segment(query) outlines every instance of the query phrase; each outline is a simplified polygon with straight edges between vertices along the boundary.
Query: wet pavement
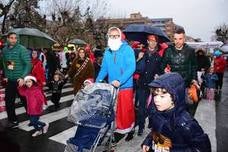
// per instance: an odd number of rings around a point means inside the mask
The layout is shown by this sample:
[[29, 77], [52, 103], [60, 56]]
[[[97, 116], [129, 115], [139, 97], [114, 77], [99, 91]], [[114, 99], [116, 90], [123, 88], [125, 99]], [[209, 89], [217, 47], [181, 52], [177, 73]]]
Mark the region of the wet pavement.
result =
[[217, 152], [228, 152], [228, 71], [226, 71], [224, 75], [223, 86], [221, 96], [217, 98], [216, 105], [216, 128], [217, 146]]
[[[63, 95], [61, 102], [61, 106], [59, 111], [53, 114], [53, 111], [45, 110], [43, 120], [49, 122], [50, 128], [47, 134], [34, 138], [30, 137], [33, 132], [34, 131], [27, 127], [25, 122], [27, 119], [26, 115], [23, 110], [18, 107], [19, 116], [19, 120], [21, 124], [22, 124], [20, 128], [9, 130], [3, 131], [1, 125], [5, 123], [7, 117], [0, 113], [0, 152], [20, 152], [40, 152], [64, 152], [66, 140], [73, 136], [75, 132], [74, 125], [68, 122], [66, 118], [67, 114], [66, 109], [71, 105], [72, 101], [72, 91], [69, 86], [66, 86]], [[220, 98], [218, 95], [216, 102], [210, 103], [206, 100], [202, 100], [197, 109], [195, 117], [207, 134], [208, 132], [212, 145], [212, 152], [228, 152], [228, 88], [228, 70], [224, 77], [224, 84]], [[121, 141], [114, 151], [118, 152], [140, 152], [141, 150], [140, 146], [143, 140], [146, 136], [149, 131], [150, 130], [146, 129], [144, 134], [140, 137], [136, 135], [130, 142]], [[45, 118], [45, 115], [49, 117]]]

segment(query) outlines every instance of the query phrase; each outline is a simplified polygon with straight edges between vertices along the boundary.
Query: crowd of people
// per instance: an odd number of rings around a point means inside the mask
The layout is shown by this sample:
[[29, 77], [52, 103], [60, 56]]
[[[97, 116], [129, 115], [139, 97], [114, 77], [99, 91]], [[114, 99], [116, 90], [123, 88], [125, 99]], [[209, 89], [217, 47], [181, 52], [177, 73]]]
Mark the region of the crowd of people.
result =
[[113, 143], [117, 144], [120, 140], [126, 136], [125, 140], [128, 141], [134, 138], [135, 128], [138, 127], [137, 135], [142, 136], [145, 129], [145, 121], [148, 116], [149, 122], [148, 127], [152, 130], [142, 144], [142, 148], [144, 152], [153, 151], [181, 151], [185, 150], [194, 151], [210, 151], [210, 142], [208, 137], [193, 117], [198, 102], [190, 104], [186, 101], [188, 89], [194, 84], [199, 86], [197, 93], [198, 98], [206, 98], [210, 101], [214, 100], [215, 95], [221, 92], [223, 76], [225, 70], [226, 64], [222, 51], [218, 49], [214, 51], [212, 59], [207, 56], [206, 52], [202, 49], [196, 51], [185, 43], [185, 31], [181, 28], [174, 31], [174, 44], [167, 44], [161, 41], [158, 35], [151, 34], [147, 36], [147, 44], [146, 46], [137, 42], [128, 42], [120, 29], [114, 26], [108, 30], [108, 46], [104, 52], [99, 50], [92, 52], [90, 48], [86, 47], [79, 47], [76, 52], [66, 53], [63, 50], [58, 52], [43, 50], [42, 51], [34, 50], [30, 52], [24, 47], [18, 43], [16, 33], [9, 33], [7, 37], [7, 44], [2, 51], [2, 60], [6, 85], [5, 93], [6, 109], [10, 128], [19, 126], [15, 110], [15, 103], [16, 93], [24, 105], [30, 120], [30, 125], [35, 128], [34, 137], [43, 134], [47, 132], [49, 124], [39, 121], [40, 114], [42, 115], [43, 107], [47, 102], [43, 88], [47, 85], [52, 95], [51, 100], [55, 106], [55, 110], [58, 110], [63, 86], [69, 78], [74, 88], [74, 96], [81, 88], [85, 81], [96, 82], [107, 82], [119, 89], [115, 121], [116, 125]]

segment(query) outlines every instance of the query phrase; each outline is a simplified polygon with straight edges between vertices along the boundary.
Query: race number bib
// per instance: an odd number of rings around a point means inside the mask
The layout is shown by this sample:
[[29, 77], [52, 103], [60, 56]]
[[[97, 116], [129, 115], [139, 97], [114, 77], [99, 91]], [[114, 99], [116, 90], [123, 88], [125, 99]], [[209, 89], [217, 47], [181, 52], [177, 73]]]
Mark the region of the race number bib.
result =
[[170, 148], [172, 147], [172, 143], [170, 139], [158, 133], [153, 133], [153, 137], [152, 148], [154, 151], [155, 152], [170, 152]]
[[161, 145], [157, 144], [153, 144], [152, 150], [153, 148], [154, 152], [170, 152], [170, 151], [169, 147], [165, 147]]

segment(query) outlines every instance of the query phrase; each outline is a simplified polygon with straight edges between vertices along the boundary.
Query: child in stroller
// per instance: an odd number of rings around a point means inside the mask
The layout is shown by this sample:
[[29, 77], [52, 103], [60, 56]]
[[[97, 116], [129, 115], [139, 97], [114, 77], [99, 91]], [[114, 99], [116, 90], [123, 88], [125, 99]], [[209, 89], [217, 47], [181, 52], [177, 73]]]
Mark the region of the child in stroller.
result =
[[113, 86], [109, 84], [99, 83], [95, 83], [87, 85], [77, 93], [70, 109], [70, 112], [68, 116], [68, 120], [75, 123], [77, 125], [77, 129], [74, 137], [70, 138], [67, 142], [67, 146], [66, 147], [65, 152], [80, 152], [89, 151], [94, 152], [99, 144], [103, 143], [102, 142], [109, 133], [110, 138], [112, 137], [114, 130], [114, 110], [117, 91]]

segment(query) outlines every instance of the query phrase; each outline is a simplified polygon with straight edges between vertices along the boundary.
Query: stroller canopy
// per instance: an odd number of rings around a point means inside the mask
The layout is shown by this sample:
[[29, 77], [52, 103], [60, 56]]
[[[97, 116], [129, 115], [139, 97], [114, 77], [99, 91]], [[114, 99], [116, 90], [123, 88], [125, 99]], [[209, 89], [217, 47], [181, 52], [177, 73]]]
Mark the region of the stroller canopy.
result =
[[68, 116], [68, 120], [76, 124], [78, 124], [87, 126], [91, 126], [100, 128], [101, 127], [106, 123], [107, 119], [108, 118], [112, 119], [111, 116], [113, 116], [113, 110], [115, 102], [116, 94], [116, 90], [112, 85], [103, 83], [93, 83], [95, 84], [88, 85], [77, 93], [71, 106], [70, 111]]

